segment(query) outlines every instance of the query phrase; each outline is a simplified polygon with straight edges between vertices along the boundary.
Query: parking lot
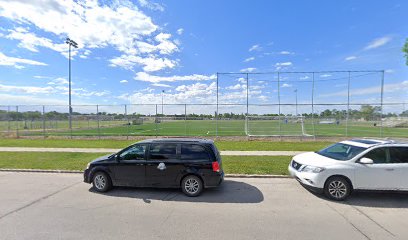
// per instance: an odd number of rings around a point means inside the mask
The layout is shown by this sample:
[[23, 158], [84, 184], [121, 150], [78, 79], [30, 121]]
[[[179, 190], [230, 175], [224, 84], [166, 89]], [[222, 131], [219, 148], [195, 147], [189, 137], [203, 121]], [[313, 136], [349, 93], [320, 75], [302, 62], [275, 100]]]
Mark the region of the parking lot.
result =
[[220, 188], [206, 190], [199, 198], [188, 198], [178, 190], [137, 189], [119, 188], [105, 194], [93, 192], [91, 186], [82, 182], [82, 174], [30, 173], [0, 172], [0, 239], [7, 239], [212, 239], [216, 238], [221, 239], [408, 239], [408, 194], [356, 193], [347, 202], [339, 203], [326, 200], [307, 191], [293, 179], [265, 178], [228, 178]]

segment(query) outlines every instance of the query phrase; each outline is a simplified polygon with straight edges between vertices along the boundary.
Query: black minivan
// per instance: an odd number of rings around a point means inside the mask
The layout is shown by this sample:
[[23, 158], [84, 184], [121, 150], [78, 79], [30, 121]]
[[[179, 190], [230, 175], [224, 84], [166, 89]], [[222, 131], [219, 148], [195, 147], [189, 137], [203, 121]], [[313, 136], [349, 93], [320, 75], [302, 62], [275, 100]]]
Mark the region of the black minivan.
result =
[[84, 182], [89, 183], [93, 183], [94, 188], [101, 193], [107, 191], [114, 186], [147, 187], [170, 188], [177, 188], [181, 187], [182, 191], [188, 196], [197, 196], [202, 192], [204, 188], [215, 187], [222, 183], [224, 176], [220, 154], [212, 140], [183, 138], [165, 138], [163, 139], [153, 139], [140, 141], [114, 154], [101, 157], [89, 163], [84, 173]]

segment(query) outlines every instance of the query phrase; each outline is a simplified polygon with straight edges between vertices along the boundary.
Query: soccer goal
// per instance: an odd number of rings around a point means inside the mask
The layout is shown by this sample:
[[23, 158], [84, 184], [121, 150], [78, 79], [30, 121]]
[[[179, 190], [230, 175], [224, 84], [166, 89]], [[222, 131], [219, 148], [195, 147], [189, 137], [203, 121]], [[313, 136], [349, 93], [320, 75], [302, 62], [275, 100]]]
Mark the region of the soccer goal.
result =
[[247, 136], [261, 137], [276, 136], [307, 136], [309, 137], [314, 136], [307, 133], [304, 124], [305, 126], [304, 116], [247, 116], [245, 124], [245, 132]]

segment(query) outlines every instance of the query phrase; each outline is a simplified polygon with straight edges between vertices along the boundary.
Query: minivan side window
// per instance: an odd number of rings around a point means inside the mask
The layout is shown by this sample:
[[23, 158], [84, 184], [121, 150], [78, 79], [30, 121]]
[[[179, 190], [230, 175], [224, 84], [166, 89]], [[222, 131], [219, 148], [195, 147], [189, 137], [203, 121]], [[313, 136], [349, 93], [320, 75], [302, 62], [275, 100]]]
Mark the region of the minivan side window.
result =
[[195, 144], [182, 144], [181, 147], [181, 160], [206, 160], [208, 161], [210, 157], [207, 151], [203, 146]]
[[155, 143], [150, 145], [150, 159], [153, 160], [161, 160], [176, 159], [177, 157], [177, 144], [173, 143]]
[[408, 163], [408, 147], [391, 147], [390, 150], [390, 163]]
[[137, 145], [132, 146], [127, 149], [119, 155], [119, 158], [122, 160], [143, 160], [145, 159], [146, 145], [137, 144]]
[[363, 157], [369, 158], [373, 160], [374, 164], [377, 164], [388, 163], [387, 160], [387, 155], [386, 148], [376, 148], [365, 154]]

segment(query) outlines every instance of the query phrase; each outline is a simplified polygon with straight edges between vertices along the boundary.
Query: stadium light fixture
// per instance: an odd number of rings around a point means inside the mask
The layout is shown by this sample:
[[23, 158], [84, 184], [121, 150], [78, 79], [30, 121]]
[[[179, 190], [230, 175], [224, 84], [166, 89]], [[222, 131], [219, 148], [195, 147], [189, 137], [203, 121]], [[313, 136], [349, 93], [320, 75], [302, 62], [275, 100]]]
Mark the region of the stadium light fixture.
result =
[[69, 128], [72, 133], [72, 114], [71, 97], [71, 47], [78, 48], [78, 44], [73, 40], [67, 37], [65, 43], [68, 44], [69, 48]]

